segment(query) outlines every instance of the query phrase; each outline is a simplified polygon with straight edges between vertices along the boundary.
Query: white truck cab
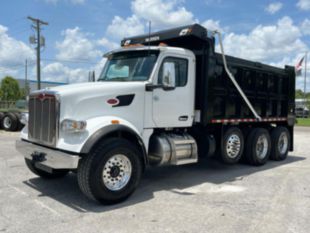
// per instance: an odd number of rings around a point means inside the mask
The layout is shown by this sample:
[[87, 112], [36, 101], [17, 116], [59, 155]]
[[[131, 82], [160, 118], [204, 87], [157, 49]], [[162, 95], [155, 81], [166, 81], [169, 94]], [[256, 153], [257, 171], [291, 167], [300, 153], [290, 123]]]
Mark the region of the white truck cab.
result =
[[[47, 177], [52, 177], [54, 173], [58, 175], [62, 172], [78, 168], [81, 159], [95, 149], [104, 138], [116, 138], [123, 133], [127, 142], [133, 142], [134, 149], [139, 151], [141, 162], [141, 170], [149, 161], [148, 157], [150, 138], [155, 129], [192, 127], [194, 119], [195, 73], [195, 56], [190, 50], [165, 46], [137, 46], [121, 48], [106, 54], [107, 62], [97, 82], [74, 84], [36, 91], [29, 96], [29, 119], [27, 125], [21, 132], [21, 139], [17, 143], [17, 148], [25, 155], [27, 164], [39, 175], [46, 174]], [[197, 162], [197, 147], [192, 147], [193, 139], [188, 135], [179, 135], [178, 141], [189, 147], [188, 151], [183, 151], [183, 163]], [[154, 162], [162, 162], [154, 150]], [[115, 182], [117, 187], [120, 182]]]

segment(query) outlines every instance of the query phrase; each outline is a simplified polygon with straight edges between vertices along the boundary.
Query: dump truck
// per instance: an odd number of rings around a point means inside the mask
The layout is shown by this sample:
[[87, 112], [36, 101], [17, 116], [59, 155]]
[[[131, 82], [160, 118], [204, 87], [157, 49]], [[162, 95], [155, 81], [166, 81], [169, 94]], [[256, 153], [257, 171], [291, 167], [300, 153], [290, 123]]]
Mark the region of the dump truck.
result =
[[17, 131], [21, 130], [24, 126], [23, 120], [23, 116], [26, 111], [25, 106], [26, 108], [26, 100], [20, 100], [16, 101], [0, 101], [0, 130], [2, 129], [6, 131]]
[[[59, 178], [72, 171], [76, 173], [80, 189], [86, 196], [103, 204], [120, 202], [129, 197], [138, 186], [143, 172], [151, 166], [178, 166], [195, 163], [201, 159], [213, 156], [228, 164], [238, 163], [241, 159], [254, 166], [264, 165], [269, 159], [278, 161], [286, 159], [288, 152], [293, 150], [293, 132], [295, 120], [295, 67], [287, 66], [280, 68], [225, 55], [220, 31], [210, 31], [198, 24], [185, 26], [123, 39], [120, 48], [105, 54], [107, 61], [97, 81], [90, 83], [75, 84], [36, 91], [29, 95], [29, 114], [26, 125], [21, 133], [21, 139], [16, 142], [16, 148], [24, 155], [26, 164], [31, 171], [42, 178]], [[219, 51], [215, 50], [217, 37]]]

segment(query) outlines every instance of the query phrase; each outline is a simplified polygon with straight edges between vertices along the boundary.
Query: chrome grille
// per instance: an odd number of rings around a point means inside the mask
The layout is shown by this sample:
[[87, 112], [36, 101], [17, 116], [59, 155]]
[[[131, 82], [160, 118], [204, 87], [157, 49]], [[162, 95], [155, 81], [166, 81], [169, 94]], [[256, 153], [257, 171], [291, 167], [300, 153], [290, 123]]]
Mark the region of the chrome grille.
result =
[[57, 136], [58, 132], [58, 115], [59, 103], [55, 95], [56, 94], [40, 93], [39, 94], [31, 95], [29, 98], [29, 116], [28, 127], [29, 139], [35, 142], [37, 142], [45, 145], [54, 146], [56, 145]]

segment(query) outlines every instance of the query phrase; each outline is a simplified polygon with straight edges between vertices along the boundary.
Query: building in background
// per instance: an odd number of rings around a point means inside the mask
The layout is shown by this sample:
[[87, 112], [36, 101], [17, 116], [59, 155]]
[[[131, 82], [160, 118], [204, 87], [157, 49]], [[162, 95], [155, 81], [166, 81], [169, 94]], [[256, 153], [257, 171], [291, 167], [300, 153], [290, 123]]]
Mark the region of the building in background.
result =
[[[41, 81], [41, 89], [43, 89], [49, 87], [53, 87], [62, 85], [66, 85], [69, 83], [59, 82], [45, 81]], [[37, 90], [37, 81], [35, 80], [28, 80], [29, 92], [30, 93], [36, 90]], [[26, 87], [24, 79], [17, 79], [17, 80], [19, 84], [20, 88], [24, 88]]]
[[309, 111], [310, 101], [308, 98], [307, 100], [303, 99], [295, 99], [295, 113], [297, 117], [305, 117], [305, 118], [309, 117]]

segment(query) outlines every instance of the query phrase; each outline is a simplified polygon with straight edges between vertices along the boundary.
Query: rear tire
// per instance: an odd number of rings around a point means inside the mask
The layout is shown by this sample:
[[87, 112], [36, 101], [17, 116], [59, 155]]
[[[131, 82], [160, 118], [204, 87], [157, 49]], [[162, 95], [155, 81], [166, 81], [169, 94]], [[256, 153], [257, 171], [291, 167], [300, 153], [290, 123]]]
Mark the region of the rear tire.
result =
[[2, 121], [2, 126], [4, 130], [9, 131], [13, 131], [17, 130], [18, 125], [18, 121], [19, 121], [16, 115], [15, 114], [10, 112], [11, 113], [6, 113], [3, 118]]
[[249, 164], [257, 166], [264, 165], [267, 161], [270, 155], [271, 147], [271, 142], [270, 138], [269, 133], [266, 129], [260, 128], [253, 128], [248, 137], [247, 142], [245, 154], [246, 159]]
[[276, 127], [276, 128], [272, 130], [271, 135], [272, 149], [270, 157], [270, 159], [278, 161], [285, 160], [287, 157], [290, 146], [290, 134], [287, 128], [285, 127]]
[[4, 117], [4, 113], [2, 112], [0, 112], [0, 129], [4, 128], [3, 127], [2, 125], [2, 121]]
[[25, 125], [23, 123], [22, 124], [20, 120], [21, 118], [21, 113], [19, 112], [14, 112], [15, 116], [17, 117], [17, 121], [18, 123], [15, 131], [21, 131], [22, 129]]
[[230, 128], [224, 133], [223, 140], [221, 148], [221, 158], [224, 163], [229, 164], [234, 164], [238, 162], [242, 156], [244, 147], [244, 140], [242, 132], [239, 128], [235, 127], [231, 127], [233, 128]]
[[45, 179], [54, 179], [61, 178], [68, 174], [69, 170], [53, 170], [52, 173], [47, 172], [39, 169], [35, 167], [34, 163], [30, 160], [29, 159], [25, 159], [25, 162], [30, 171], [31, 171], [35, 174]]
[[100, 144], [80, 161], [77, 173], [79, 187], [84, 194], [89, 198], [97, 201], [103, 204], [111, 204], [120, 202], [128, 198], [132, 194], [139, 184], [142, 172], [142, 162], [139, 150], [127, 140], [118, 138], [111, 138]]

